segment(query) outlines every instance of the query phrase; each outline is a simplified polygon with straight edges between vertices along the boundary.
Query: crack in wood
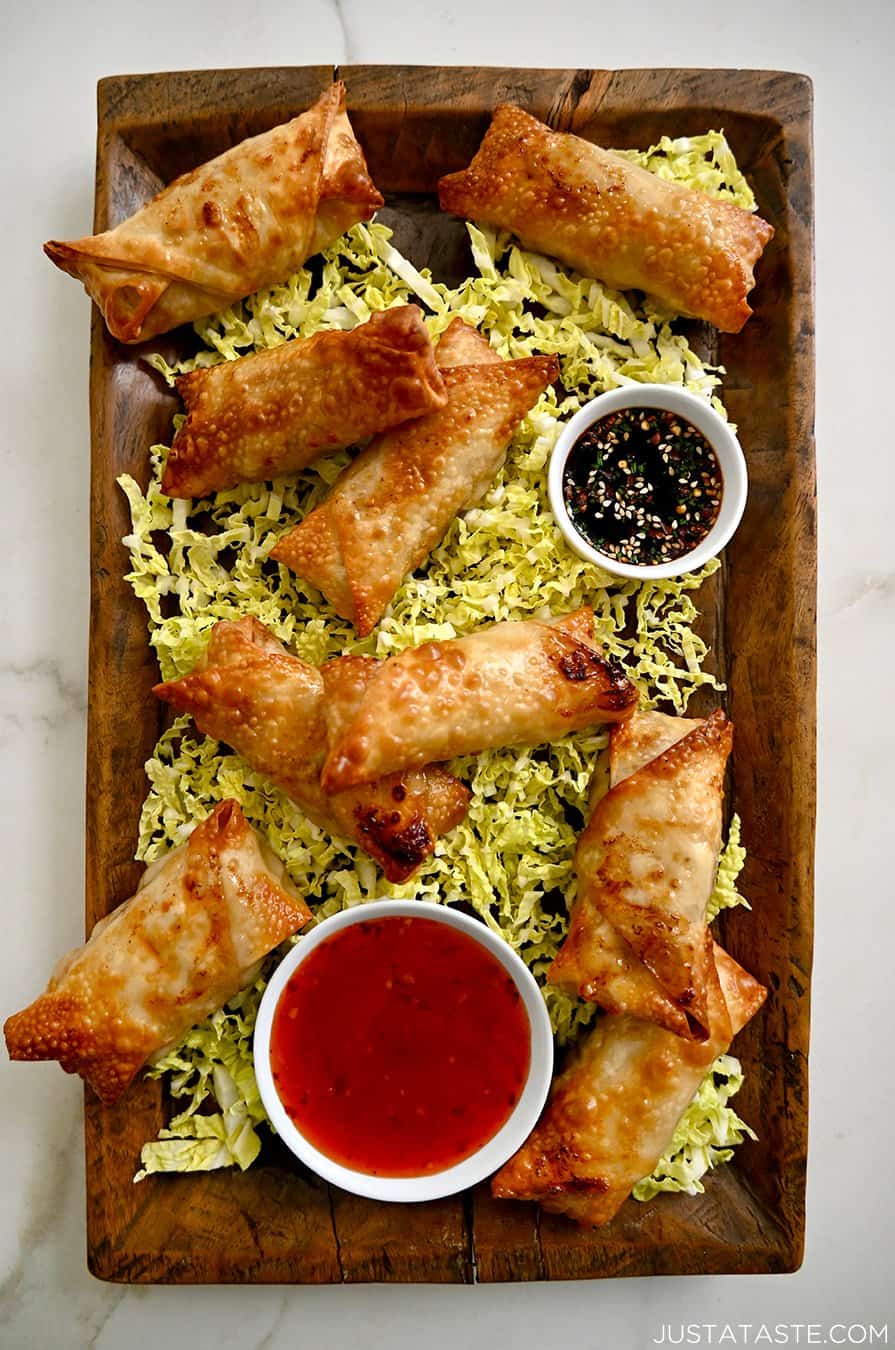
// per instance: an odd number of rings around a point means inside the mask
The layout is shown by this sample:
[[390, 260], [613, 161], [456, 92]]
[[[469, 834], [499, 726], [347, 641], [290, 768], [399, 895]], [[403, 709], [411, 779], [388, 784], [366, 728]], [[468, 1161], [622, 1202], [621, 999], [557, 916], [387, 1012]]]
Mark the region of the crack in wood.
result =
[[339, 1272], [339, 1279], [343, 1284], [347, 1281], [342, 1256], [342, 1248], [335, 1211], [333, 1187], [327, 1182], [326, 1187], [328, 1200], [330, 1219], [335, 1246], [335, 1254]]
[[474, 1285], [480, 1283], [479, 1278], [476, 1249], [474, 1191], [465, 1191], [462, 1196], [463, 1206], [463, 1218], [466, 1241], [466, 1257], [463, 1275], [465, 1283]]

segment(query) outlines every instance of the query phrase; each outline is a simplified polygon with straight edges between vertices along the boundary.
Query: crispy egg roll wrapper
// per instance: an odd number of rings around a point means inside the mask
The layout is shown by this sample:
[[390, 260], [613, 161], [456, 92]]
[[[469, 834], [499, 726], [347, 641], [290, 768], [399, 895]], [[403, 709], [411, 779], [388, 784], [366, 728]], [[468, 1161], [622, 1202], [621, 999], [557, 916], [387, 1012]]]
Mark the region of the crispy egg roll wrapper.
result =
[[436, 346], [436, 360], [441, 369], [470, 365], [500, 365], [503, 359], [491, 346], [487, 338], [471, 325], [456, 316], [441, 335]]
[[391, 427], [444, 406], [447, 396], [432, 344], [417, 306], [403, 305], [379, 312], [349, 331], [331, 330], [180, 376], [176, 382], [188, 415], [174, 438], [163, 473], [162, 490], [171, 497], [196, 498], [246, 482], [260, 481], [300, 470], [322, 455], [334, 453]]
[[215, 625], [205, 655], [193, 671], [179, 679], [156, 686], [154, 693], [181, 712], [189, 712], [201, 732], [227, 743], [296, 802], [311, 820], [337, 836], [354, 840], [380, 864], [389, 881], [404, 882], [433, 851], [437, 837], [453, 828], [465, 815], [469, 793], [459, 781], [438, 765], [396, 775], [345, 793], [330, 795], [320, 786], [320, 771], [327, 748], [326, 705], [342, 659], [353, 679], [343, 679], [345, 706], [353, 709], [362, 690], [357, 685], [356, 658], [341, 658], [320, 670], [291, 655], [265, 626], [251, 617], [234, 622], [222, 621]]
[[732, 727], [720, 711], [705, 721], [636, 712], [630, 723], [612, 732], [610, 758], [612, 787], [597, 804], [576, 848], [577, 897], [572, 910], [569, 935], [547, 974], [550, 983], [617, 1013], [628, 1012], [654, 1021], [681, 1036], [705, 1039], [709, 1034], [708, 985], [712, 977], [711, 942], [705, 912], [714, 885], [721, 842], [724, 772], [732, 740]]
[[326, 500], [280, 540], [271, 555], [321, 590], [336, 610], [364, 636], [376, 626], [406, 576], [418, 567], [441, 540], [456, 516], [479, 502], [504, 462], [512, 434], [546, 387], [560, 372], [554, 356], [503, 362], [481, 336], [457, 318], [437, 345], [436, 358], [443, 369], [448, 402], [444, 407], [376, 438], [338, 478]]
[[[602, 657], [591, 645], [556, 623], [526, 620], [496, 623], [463, 638], [424, 644], [383, 660], [369, 683], [354, 717], [333, 744], [324, 766], [322, 780], [327, 790], [341, 791], [395, 771], [507, 745], [533, 745], [555, 740], [571, 731], [598, 723], [623, 720], [634, 712], [637, 692], [618, 667]], [[583, 606], [582, 617], [593, 635], [592, 610]]]
[[611, 732], [609, 745], [610, 789], [664, 753], [692, 732], [703, 726], [705, 719], [680, 717], [653, 711], [638, 711], [629, 721]]
[[538, 1201], [546, 1210], [567, 1215], [585, 1226], [597, 1226], [610, 1221], [638, 1181], [651, 1173], [671, 1141], [677, 1125], [716, 1058], [728, 1050], [734, 1035], [751, 1019], [763, 1002], [767, 991], [718, 946], [714, 944], [709, 996], [709, 1038], [703, 1042], [683, 1039], [655, 1024], [629, 1015], [606, 1014], [587, 1030], [555, 1080], [542, 1116], [526, 1143], [492, 1179], [492, 1193], [500, 1198]]
[[[601, 853], [598, 838], [586, 829], [577, 846], [575, 860], [578, 889], [567, 938], [548, 971], [548, 980], [569, 995], [597, 1003], [612, 1013], [628, 1012], [654, 1022], [681, 1036], [705, 1039], [705, 1029], [688, 1017], [687, 1011], [676, 1006], [655, 976], [601, 913], [593, 894]], [[610, 738], [610, 787], [616, 785], [698, 726], [701, 721], [639, 712], [613, 729]]]
[[724, 332], [738, 332], [752, 312], [746, 298], [754, 285], [753, 268], [774, 231], [762, 218], [733, 204], [660, 177], [577, 136], [554, 131], [516, 106], [501, 104], [470, 166], [439, 180], [441, 208], [463, 217], [512, 231], [525, 247], [548, 254], [614, 288], [644, 290], [675, 312], [707, 320]]
[[228, 799], [195, 828], [188, 841], [148, 867], [135, 894], [95, 926], [88, 942], [60, 961], [44, 993], [27, 1008], [6, 1020], [4, 1030], [10, 1058], [23, 1060], [58, 1060], [66, 1071], [80, 1074], [106, 1103], [116, 1101], [145, 1063], [251, 983], [261, 958], [309, 921], [310, 911], [265, 841], [250, 827], [236, 802]]
[[44, 251], [59, 267], [81, 281], [102, 312], [111, 334], [124, 343], [143, 341], [221, 309], [263, 287], [283, 281], [355, 223], [369, 219], [384, 201], [371, 179], [346, 113], [344, 84], [335, 83], [306, 112], [253, 138], [246, 139], [216, 158], [175, 180], [132, 216], [110, 231], [75, 241], [48, 241]]

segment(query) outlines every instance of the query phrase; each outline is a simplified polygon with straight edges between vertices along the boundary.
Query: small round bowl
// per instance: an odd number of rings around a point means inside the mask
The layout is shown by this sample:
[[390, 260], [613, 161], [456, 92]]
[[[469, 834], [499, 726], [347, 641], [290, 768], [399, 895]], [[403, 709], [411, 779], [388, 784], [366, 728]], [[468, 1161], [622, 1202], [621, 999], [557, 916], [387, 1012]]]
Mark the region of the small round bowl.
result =
[[[660, 384], [631, 384], [609, 391], [591, 400], [564, 426], [553, 449], [548, 472], [548, 495], [556, 522], [567, 544], [581, 557], [620, 577], [639, 580], [668, 578], [696, 570], [720, 552], [730, 540], [741, 520], [748, 492], [747, 467], [741, 446], [730, 427], [705, 399], [679, 387]], [[687, 419], [702, 433], [716, 454], [723, 477], [723, 493], [719, 514], [712, 528], [696, 548], [666, 563], [637, 565], [619, 561], [595, 548], [582, 536], [569, 513], [563, 497], [563, 476], [570, 453], [581, 434], [606, 415], [630, 407], [661, 408]]]
[[[354, 1194], [390, 1202], [427, 1201], [460, 1192], [490, 1176], [521, 1146], [534, 1127], [546, 1099], [553, 1071], [553, 1036], [547, 1008], [535, 980], [521, 958], [485, 924], [449, 907], [417, 901], [385, 900], [361, 904], [323, 921], [291, 949], [274, 973], [263, 994], [257, 1018], [253, 1046], [256, 1079], [265, 1109], [280, 1138], [301, 1161], [324, 1179]], [[466, 933], [495, 957], [513, 979], [522, 1000], [530, 1030], [531, 1048], [529, 1070], [519, 1101], [502, 1127], [477, 1152], [441, 1171], [413, 1177], [393, 1177], [373, 1175], [344, 1166], [317, 1149], [305, 1137], [284, 1108], [274, 1084], [270, 1061], [270, 1039], [275, 1010], [288, 980], [310, 953], [329, 937], [355, 923], [389, 917], [416, 917], [430, 919]]]

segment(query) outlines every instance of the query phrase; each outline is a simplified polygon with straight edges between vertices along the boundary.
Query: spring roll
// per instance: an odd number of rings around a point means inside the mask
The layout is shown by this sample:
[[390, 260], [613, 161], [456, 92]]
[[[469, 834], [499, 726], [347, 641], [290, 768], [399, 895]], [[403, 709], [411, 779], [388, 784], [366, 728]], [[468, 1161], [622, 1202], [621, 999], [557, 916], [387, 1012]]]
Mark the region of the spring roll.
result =
[[[584, 832], [576, 850], [575, 862], [578, 890], [568, 937], [548, 971], [547, 980], [571, 996], [597, 1003], [611, 1013], [628, 1013], [655, 1022], [678, 1035], [705, 1039], [705, 1029], [684, 1010], [676, 1006], [655, 976], [605, 918], [594, 901], [593, 886], [601, 858], [600, 843], [593, 833]], [[610, 786], [616, 785], [699, 725], [700, 721], [639, 712], [615, 728], [610, 735]]]
[[621, 721], [632, 714], [638, 693], [621, 670], [573, 632], [582, 619], [592, 635], [592, 610], [583, 606], [580, 619], [570, 615], [573, 631], [560, 624], [532, 620], [500, 622], [464, 637], [407, 650], [382, 662], [367, 686], [356, 712], [341, 735], [335, 738], [324, 765], [322, 781], [327, 791], [342, 791], [393, 772], [501, 746], [541, 744], [595, 723]]
[[714, 948], [709, 1006], [710, 1036], [703, 1042], [683, 1039], [651, 1022], [627, 1015], [602, 1015], [571, 1053], [554, 1083], [544, 1112], [525, 1144], [493, 1178], [492, 1193], [499, 1198], [537, 1201], [547, 1211], [569, 1215], [583, 1226], [597, 1226], [610, 1221], [638, 1181], [650, 1174], [669, 1145], [677, 1125], [717, 1056], [726, 1052], [734, 1035], [751, 1019], [763, 1002], [767, 991], [716, 944]]
[[435, 356], [443, 370], [448, 401], [444, 408], [402, 426], [373, 441], [338, 478], [326, 500], [280, 540], [271, 555], [322, 591], [339, 615], [349, 620], [363, 637], [375, 627], [405, 577], [417, 568], [438, 544], [456, 516], [479, 502], [504, 462], [510, 440], [523, 417], [560, 370], [555, 358], [546, 356], [503, 362], [473, 329], [457, 318], [441, 339]]
[[708, 987], [713, 971], [706, 908], [714, 883], [721, 840], [724, 771], [732, 740], [732, 727], [720, 711], [705, 721], [640, 712], [611, 734], [611, 789], [597, 804], [576, 848], [577, 897], [571, 915], [569, 936], [549, 969], [548, 980], [569, 993], [597, 1003], [615, 1013], [627, 1012], [651, 1020], [680, 1036], [706, 1040], [709, 1035]]
[[[294, 800], [311, 820], [333, 834], [359, 843], [380, 865], [389, 881], [405, 882], [433, 850], [438, 837], [453, 828], [465, 814], [469, 793], [457, 779], [438, 766], [392, 775], [358, 789], [332, 795], [321, 788], [320, 771], [327, 748], [327, 703], [339, 679], [339, 660], [320, 670], [291, 655], [268, 629], [252, 617], [235, 622], [222, 621], [215, 625], [204, 657], [192, 672], [181, 678], [155, 687], [156, 695], [182, 712], [190, 713], [200, 731], [227, 743]], [[348, 678], [341, 679], [341, 706], [353, 710], [363, 689], [353, 658], [345, 658]]]
[[124, 343], [143, 341], [221, 309], [264, 286], [282, 281], [356, 222], [368, 220], [384, 201], [369, 176], [364, 158], [345, 111], [345, 85], [336, 82], [307, 112], [258, 136], [243, 141], [211, 161], [175, 180], [131, 217], [108, 232], [70, 242], [49, 241], [44, 251], [59, 267], [81, 281], [102, 312], [111, 334]]
[[474, 159], [465, 170], [442, 177], [439, 184], [440, 207], [455, 214], [512, 231], [524, 246], [550, 255], [614, 288], [644, 290], [675, 312], [707, 320], [724, 332], [738, 332], [752, 312], [746, 298], [754, 285], [753, 268], [774, 232], [768, 223], [744, 209], [656, 175], [577, 136], [555, 132], [516, 106], [500, 105]]
[[188, 841], [148, 867], [135, 894], [95, 926], [86, 945], [70, 953], [58, 964], [43, 995], [6, 1021], [4, 1031], [10, 1058], [20, 1060], [58, 1060], [65, 1071], [80, 1074], [106, 1103], [118, 1099], [145, 1063], [251, 983], [261, 958], [308, 922], [311, 913], [265, 841], [249, 826], [236, 801], [227, 800], [195, 828]]
[[162, 487], [167, 496], [190, 498], [300, 470], [319, 457], [346, 448], [398, 424], [444, 406], [447, 395], [419, 309], [409, 304], [374, 313], [368, 321], [348, 331], [322, 331], [307, 339], [295, 339], [276, 348], [184, 374], [175, 381], [188, 415], [175, 437], [163, 472]]

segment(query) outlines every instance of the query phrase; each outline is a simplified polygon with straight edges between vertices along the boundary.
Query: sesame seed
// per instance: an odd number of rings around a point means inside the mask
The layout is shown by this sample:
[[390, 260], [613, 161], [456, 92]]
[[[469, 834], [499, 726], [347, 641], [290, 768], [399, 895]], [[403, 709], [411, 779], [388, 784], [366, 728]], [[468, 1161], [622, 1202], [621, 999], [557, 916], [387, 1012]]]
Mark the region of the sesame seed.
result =
[[695, 426], [663, 409], [622, 409], [592, 425], [577, 441], [567, 461], [563, 490], [571, 518], [585, 539], [611, 556], [638, 564], [671, 561], [694, 548], [713, 526], [723, 499], [723, 477], [714, 451]]

